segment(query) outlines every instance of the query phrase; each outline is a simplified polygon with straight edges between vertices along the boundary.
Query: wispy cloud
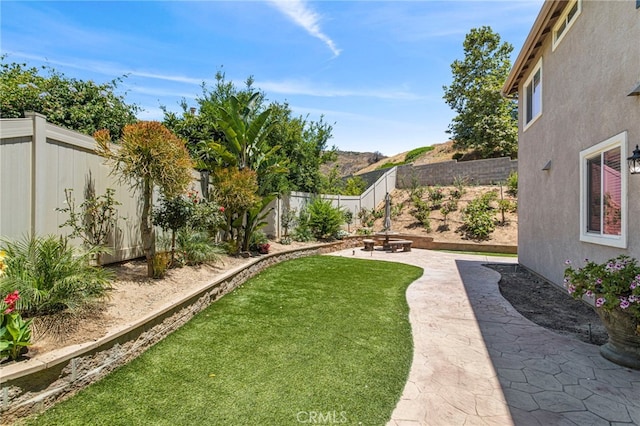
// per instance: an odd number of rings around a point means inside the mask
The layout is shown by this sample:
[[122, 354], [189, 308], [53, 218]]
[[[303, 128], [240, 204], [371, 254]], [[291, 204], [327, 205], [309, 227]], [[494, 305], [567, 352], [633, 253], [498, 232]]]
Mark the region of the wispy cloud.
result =
[[363, 97], [392, 100], [416, 100], [423, 99], [423, 96], [406, 90], [390, 88], [386, 89], [347, 89], [327, 87], [321, 87], [316, 83], [308, 83], [297, 81], [257, 81], [256, 85], [268, 93], [274, 93], [288, 95], [299, 95], [330, 98], [341, 97]]
[[335, 57], [339, 56], [341, 51], [336, 45], [333, 40], [323, 33], [320, 27], [320, 15], [310, 8], [304, 0], [268, 0], [269, 3], [286, 15], [297, 24], [306, 30], [310, 35], [319, 39], [325, 43], [333, 53]]

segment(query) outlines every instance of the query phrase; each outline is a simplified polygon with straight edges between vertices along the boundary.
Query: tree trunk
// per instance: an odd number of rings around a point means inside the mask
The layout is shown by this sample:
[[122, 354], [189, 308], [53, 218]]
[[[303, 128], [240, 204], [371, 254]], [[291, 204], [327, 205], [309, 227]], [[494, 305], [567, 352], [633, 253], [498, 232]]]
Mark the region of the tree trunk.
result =
[[153, 226], [151, 222], [151, 213], [153, 198], [152, 200], [153, 195], [151, 182], [148, 178], [144, 179], [143, 188], [143, 206], [141, 214], [141, 232], [143, 247], [147, 264], [148, 277], [154, 277], [154, 272], [153, 261], [155, 254], [155, 242], [153, 230]]

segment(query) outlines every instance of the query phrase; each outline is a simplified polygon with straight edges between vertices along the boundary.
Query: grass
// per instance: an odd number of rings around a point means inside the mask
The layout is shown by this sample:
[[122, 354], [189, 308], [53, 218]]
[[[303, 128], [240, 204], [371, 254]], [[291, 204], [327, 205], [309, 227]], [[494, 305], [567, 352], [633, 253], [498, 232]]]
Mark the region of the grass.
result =
[[276, 265], [255, 277], [196, 316], [187, 324], [128, 365], [36, 418], [30, 419], [28, 424], [65, 425], [107, 424], [208, 425], [291, 425], [320, 420], [345, 424], [382, 425], [387, 422], [403, 390], [412, 359], [412, 340], [405, 294], [406, 287], [423, 273], [421, 268], [394, 263], [326, 256], [313, 256]]

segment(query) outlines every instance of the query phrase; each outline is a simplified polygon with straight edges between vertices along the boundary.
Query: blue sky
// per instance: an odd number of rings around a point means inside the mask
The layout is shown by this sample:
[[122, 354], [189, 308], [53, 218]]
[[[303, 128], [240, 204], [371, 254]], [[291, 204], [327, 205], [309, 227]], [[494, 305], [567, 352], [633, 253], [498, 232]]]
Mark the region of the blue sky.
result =
[[203, 81], [211, 87], [218, 69], [241, 88], [249, 75], [255, 78], [254, 86], [263, 90], [270, 101], [288, 102], [295, 114], [318, 120], [320, 116], [333, 125], [333, 136], [329, 144], [346, 151], [369, 152], [377, 151], [390, 155], [448, 140], [446, 130], [455, 113], [444, 103], [442, 86], [450, 84], [452, 79], [450, 64], [456, 59], [463, 59], [463, 39], [471, 28], [488, 25], [515, 48], [512, 57], [514, 61], [542, 5], [542, 0], [494, 1], [224, 1], [107, 1], [6, 1], [0, 3], [1, 34], [0, 47], [8, 62], [26, 62], [29, 66], [49, 65], [69, 77], [103, 83], [128, 73], [120, 88], [128, 103], [136, 103], [145, 110], [138, 115], [140, 119], [162, 120], [161, 104], [177, 112], [181, 98], [194, 107]]

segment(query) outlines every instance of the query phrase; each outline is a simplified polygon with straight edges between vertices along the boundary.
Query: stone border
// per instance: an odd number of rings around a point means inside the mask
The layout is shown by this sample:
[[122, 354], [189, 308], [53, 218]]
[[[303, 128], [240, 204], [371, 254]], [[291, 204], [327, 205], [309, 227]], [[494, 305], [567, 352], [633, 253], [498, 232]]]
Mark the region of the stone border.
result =
[[[331, 243], [322, 244], [265, 255], [220, 275], [213, 281], [137, 321], [127, 324], [95, 341], [65, 347], [23, 362], [9, 364], [0, 368], [0, 412], [2, 416], [2, 424], [9, 424], [20, 418], [41, 412], [109, 374], [113, 370], [128, 363], [186, 323], [195, 315], [254, 276], [273, 265], [285, 261], [317, 254], [323, 254], [348, 248], [363, 248], [363, 240], [369, 236], [358, 236]], [[458, 244], [434, 243], [432, 238], [412, 235], [404, 235], [414, 241], [414, 247], [433, 249], [456, 249]], [[474, 244], [475, 250], [492, 251], [491, 247], [501, 250], [508, 246], [487, 246]], [[494, 251], [507, 254], [512, 251]]]

